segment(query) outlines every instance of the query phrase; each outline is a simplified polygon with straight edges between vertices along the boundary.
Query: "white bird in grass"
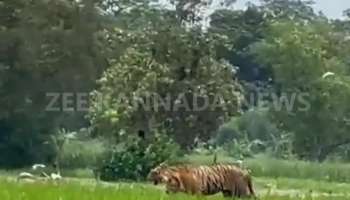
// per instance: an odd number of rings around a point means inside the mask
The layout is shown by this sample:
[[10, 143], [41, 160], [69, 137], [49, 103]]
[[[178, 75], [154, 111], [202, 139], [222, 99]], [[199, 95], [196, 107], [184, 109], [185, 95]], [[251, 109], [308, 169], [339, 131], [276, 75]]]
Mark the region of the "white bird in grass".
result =
[[45, 168], [47, 167], [43, 164], [34, 164], [32, 167], [33, 170], [36, 170], [40, 168]]
[[243, 167], [243, 161], [241, 160], [236, 160], [235, 163], [237, 166], [242, 167]]
[[33, 180], [37, 178], [32, 174], [27, 172], [22, 172], [18, 175], [17, 180], [26, 179], [32, 179]]
[[62, 178], [63, 177], [59, 174], [53, 173], [52, 172], [50, 176], [52, 180], [61, 180]]
[[334, 76], [336, 74], [332, 72], [326, 72], [326, 73], [322, 75], [323, 80], [324, 79], [330, 76]]

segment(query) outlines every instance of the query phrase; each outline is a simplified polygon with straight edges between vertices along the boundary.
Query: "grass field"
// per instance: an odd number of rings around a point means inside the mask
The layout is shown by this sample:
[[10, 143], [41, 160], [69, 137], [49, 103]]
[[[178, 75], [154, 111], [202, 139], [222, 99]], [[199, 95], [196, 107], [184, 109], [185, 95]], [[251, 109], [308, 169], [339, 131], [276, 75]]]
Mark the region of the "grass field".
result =
[[[244, 161], [245, 166], [252, 170], [254, 177], [253, 181], [256, 192], [261, 200], [332, 200], [343, 200], [350, 199], [350, 165], [343, 163], [315, 163], [300, 161], [288, 161], [280, 160], [264, 157], [257, 157], [257, 158]], [[30, 169], [8, 171], [0, 170], [0, 200], [192, 200], [197, 199], [220, 200], [224, 199], [221, 194], [207, 197], [197, 197], [184, 194], [173, 194], [169, 195], [164, 192], [164, 188], [145, 183], [97, 183], [93, 180], [91, 171], [87, 169], [79, 169], [65, 170], [62, 172], [64, 177], [77, 177], [65, 179], [59, 183], [39, 182], [34, 183], [20, 182], [16, 182], [14, 178], [20, 171], [26, 171]], [[212, 162], [212, 156], [192, 155], [185, 158], [188, 162], [195, 164], [208, 164]], [[229, 157], [220, 156], [220, 162], [230, 162], [234, 160]]]
[[[97, 183], [91, 179], [66, 179], [58, 183], [38, 182], [34, 183], [22, 182], [17, 182], [12, 178], [0, 178], [0, 199], [3, 200], [113, 200], [186, 200], [202, 199], [217, 200], [224, 199], [221, 194], [207, 197], [197, 197], [184, 194], [166, 194], [163, 188], [144, 183]], [[331, 183], [309, 180], [291, 179], [283, 178], [279, 179], [263, 178], [254, 178], [255, 187], [260, 200], [289, 200], [293, 199], [316, 200], [339, 200], [350, 199], [350, 184]]]

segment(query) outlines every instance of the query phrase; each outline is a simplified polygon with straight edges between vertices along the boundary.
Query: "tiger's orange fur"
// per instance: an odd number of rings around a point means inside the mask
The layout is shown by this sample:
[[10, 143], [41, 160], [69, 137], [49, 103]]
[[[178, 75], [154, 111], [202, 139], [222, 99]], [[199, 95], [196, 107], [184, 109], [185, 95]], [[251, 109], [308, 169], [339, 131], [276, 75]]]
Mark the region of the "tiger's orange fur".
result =
[[200, 194], [200, 188], [199, 188], [197, 183], [198, 183], [197, 177], [192, 173], [185, 169], [179, 169], [179, 171], [176, 171], [170, 174], [169, 175], [166, 183], [166, 187], [167, 193], [171, 192], [174, 193], [178, 192], [182, 192], [190, 194]]

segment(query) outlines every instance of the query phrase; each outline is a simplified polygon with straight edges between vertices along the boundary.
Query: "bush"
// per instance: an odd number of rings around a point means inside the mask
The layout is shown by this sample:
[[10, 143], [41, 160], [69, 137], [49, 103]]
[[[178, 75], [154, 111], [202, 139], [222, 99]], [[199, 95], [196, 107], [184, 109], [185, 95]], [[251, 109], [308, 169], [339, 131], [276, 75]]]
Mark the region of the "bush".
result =
[[144, 180], [151, 169], [164, 161], [168, 161], [175, 160], [178, 156], [180, 152], [179, 146], [170, 139], [168, 137], [166, 134], [155, 134], [152, 138], [143, 140], [139, 137], [133, 136], [129, 136], [125, 142], [119, 144], [109, 151], [106, 155], [100, 170], [101, 174], [100, 175], [101, 180], [108, 181], [114, 181], [123, 179], [132, 180]]
[[248, 138], [250, 140], [256, 140], [256, 139], [264, 141], [271, 140], [275, 135], [279, 135], [280, 131], [269, 119], [268, 113], [266, 111], [259, 108], [255, 108], [245, 113], [241, 116], [232, 118], [229, 122], [225, 124], [219, 129], [218, 134], [216, 138], [216, 145], [222, 145], [227, 142], [231, 142], [234, 139], [240, 140]]
[[227, 151], [228, 155], [233, 157], [233, 158], [242, 160], [247, 157], [251, 157], [253, 154], [252, 149], [251, 151], [251, 146], [248, 140], [238, 140], [234, 139], [232, 142], [228, 142], [223, 146], [225, 151]]
[[99, 139], [91, 139], [87, 140], [67, 140], [63, 146], [63, 150], [61, 159], [61, 163], [60, 163], [62, 168], [74, 169], [79, 168], [84, 168], [96, 166], [96, 165], [102, 158], [107, 150], [105, 142]]
[[327, 156], [327, 161], [334, 162], [334, 161], [339, 162], [349, 162], [350, 160], [350, 146], [348, 143], [347, 145], [343, 145], [338, 147], [332, 152]]
[[231, 140], [237, 139], [239, 138], [239, 134], [241, 134], [234, 128], [230, 127], [226, 125], [223, 126], [219, 128], [218, 133], [215, 139], [215, 143], [216, 145], [221, 146], [228, 142], [229, 141], [233, 141]]
[[273, 135], [278, 135], [280, 131], [278, 129], [274, 123], [270, 121], [269, 117], [269, 113], [267, 111], [260, 108], [256, 108], [247, 112], [239, 118], [236, 121], [237, 126], [238, 130], [241, 134], [242, 136], [247, 135], [250, 140], [258, 139], [263, 141], [270, 140]]
[[281, 135], [275, 135], [270, 141], [266, 142], [267, 150], [266, 148], [266, 153], [270, 156], [275, 158], [284, 159], [294, 159], [296, 156], [293, 151], [293, 140], [294, 142], [293, 134], [291, 133], [283, 132], [283, 131], [279, 134]]
[[232, 120], [224, 125], [219, 129], [217, 137], [215, 139], [215, 144], [223, 148], [227, 153], [235, 158], [241, 159], [261, 153], [266, 153], [273, 157], [285, 159], [294, 158], [293, 151], [294, 134], [280, 130], [269, 118], [269, 113], [259, 108], [255, 108], [238, 117], [232, 118]]

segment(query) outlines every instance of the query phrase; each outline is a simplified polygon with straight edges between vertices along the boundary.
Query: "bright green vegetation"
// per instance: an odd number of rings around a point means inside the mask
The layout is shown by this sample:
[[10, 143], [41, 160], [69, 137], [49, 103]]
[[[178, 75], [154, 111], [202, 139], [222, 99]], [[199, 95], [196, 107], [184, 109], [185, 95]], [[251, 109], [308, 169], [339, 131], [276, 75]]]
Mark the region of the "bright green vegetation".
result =
[[[250, 159], [246, 160], [245, 165], [254, 173], [254, 186], [261, 200], [286, 200], [293, 199], [320, 200], [333, 199], [337, 200], [350, 199], [350, 186], [347, 172], [348, 164], [333, 163], [328, 163], [318, 164], [310, 162], [272, 159], [265, 156], [258, 156], [254, 159]], [[169, 195], [165, 194], [163, 188], [143, 183], [101, 183], [97, 184], [92, 178], [92, 173], [87, 169], [63, 170], [62, 173], [66, 176], [78, 177], [64, 182], [57, 185], [50, 183], [18, 183], [2, 179], [1, 184], [0, 199], [29, 200], [46, 199], [59, 200], [92, 199], [102, 199], [106, 200], [113, 199], [129, 200], [170, 199], [201, 199], [198, 197], [194, 197], [183, 194]], [[207, 155], [192, 154], [184, 158], [185, 161], [197, 164], [208, 164], [212, 161], [213, 155]], [[2, 176], [12, 177], [20, 171], [1, 171]], [[232, 158], [222, 155], [218, 158], [220, 162], [234, 162]], [[205, 199], [223, 199], [221, 194], [209, 197], [205, 197]], [[82, 178], [87, 177], [87, 179]]]
[[[167, 134], [182, 150], [192, 148], [196, 138], [203, 142], [213, 141], [218, 146], [224, 146], [231, 156], [248, 157], [257, 153], [270, 153], [277, 158], [296, 158], [312, 161], [324, 161], [331, 158], [346, 161], [350, 161], [349, 110], [350, 91], [349, 54], [350, 11], [344, 19], [332, 20], [313, 11], [310, 1], [278, 0], [262, 0], [260, 4], [250, 4], [247, 10], [231, 9], [236, 0], [222, 0], [222, 6], [211, 5], [217, 1], [197, 0], [122, 0], [78, 0], [39, 0], [35, 1], [19, 0], [1, 0], [0, 5], [0, 48], [0, 145], [1, 149], [0, 168], [22, 168], [39, 162], [51, 165], [60, 162], [61, 168], [77, 168], [95, 165], [105, 151], [111, 151], [129, 140], [135, 140], [141, 130], [151, 137], [157, 134]], [[124, 166], [137, 160], [145, 168], [163, 160], [157, 150], [166, 148], [154, 146], [150, 139], [144, 149], [152, 145], [151, 159], [125, 152], [129, 156], [122, 157], [117, 153]], [[146, 109], [136, 107], [147, 104], [148, 94], [154, 94], [163, 98]], [[208, 19], [203, 28], [202, 11], [218, 7]], [[113, 155], [107, 155], [105, 166], [114, 168], [116, 164], [108, 160]], [[135, 170], [124, 176], [133, 177], [144, 172], [132, 174]], [[164, 101], [172, 107], [164, 109], [162, 105]], [[107, 144], [100, 145], [99, 140], [108, 140]], [[266, 98], [258, 98], [258, 94], [267, 94]], [[165, 2], [169, 2], [169, 6], [158, 6]], [[223, 135], [215, 142], [219, 132]], [[91, 141], [91, 136], [100, 136]]]
[[293, 160], [281, 160], [270, 158], [265, 157], [261, 157], [256, 159], [248, 159], [246, 164], [255, 176], [275, 177], [275, 178], [279, 177], [296, 178], [302, 179], [306, 178], [320, 181], [343, 182], [350, 182], [350, 165], [343, 163], [332, 163], [328, 162], [320, 163], [303, 161]]
[[[97, 184], [89, 180], [77, 180], [65, 181], [59, 184], [49, 183], [16, 183], [12, 181], [2, 179], [0, 183], [1, 190], [0, 193], [0, 199], [5, 200], [37, 200], [41, 199], [60, 200], [74, 200], [78, 199], [85, 200], [142, 200], [175, 199], [173, 200], [192, 199], [224, 199], [220, 194], [208, 197], [196, 197], [183, 194], [178, 194], [166, 195], [162, 188], [153, 186], [146, 184], [122, 183], [116, 183], [112, 184], [102, 183]], [[341, 185], [341, 184], [318, 183], [313, 181], [305, 180], [281, 179], [274, 180], [270, 179], [259, 179], [256, 180], [257, 186], [256, 186], [260, 199], [265, 200], [288, 200], [292, 199], [319, 200], [337, 200], [350, 199], [349, 193], [350, 185], [348, 184]], [[327, 189], [332, 190], [327, 192]]]
[[[2, 188], [0, 192], [0, 199], [29, 200], [46, 199], [59, 200], [92, 199], [102, 199], [106, 200], [113, 199], [129, 200], [170, 199], [204, 199], [197, 197], [189, 196], [185, 194], [167, 195], [162, 187], [156, 187], [152, 185], [143, 183], [97, 183], [91, 178], [92, 174], [86, 169], [78, 170], [63, 170], [64, 176], [74, 176], [80, 178], [73, 178], [66, 180], [59, 184], [47, 183], [15, 183], [11, 177], [19, 171], [12, 171], [8, 172], [2, 171], [1, 175], [9, 177], [1, 179], [0, 187]], [[262, 157], [246, 161], [249, 166], [258, 176], [253, 177], [254, 187], [261, 200], [287, 200], [291, 199], [320, 200], [333, 199], [337, 200], [350, 199], [350, 183], [322, 181], [321, 173], [331, 173], [330, 164], [320, 164], [317, 169], [315, 163], [274, 160]], [[212, 156], [194, 155], [185, 157], [189, 162], [200, 164], [209, 163]], [[342, 164], [334, 164], [332, 169], [340, 173], [343, 168]], [[223, 199], [223, 197], [219, 194], [211, 197], [205, 197], [205, 199]], [[232, 159], [221, 157], [221, 162], [229, 162], [233, 161]], [[262, 166], [266, 169], [270, 172], [262, 171], [254, 171]], [[319, 176], [312, 176], [311, 169], [319, 173]], [[294, 170], [292, 166], [304, 166], [296, 171], [297, 167]], [[253, 164], [261, 164], [254, 168]], [[287, 176], [295, 177], [297, 178], [287, 178]], [[89, 177], [87, 180], [81, 177]], [[263, 177], [264, 173], [267, 176]]]
[[[293, 180], [306, 179], [319, 182], [350, 183], [350, 164], [336, 162], [336, 163], [327, 162], [321, 163], [311, 162], [296, 160], [286, 160], [276, 159], [263, 155], [257, 155], [256, 157], [244, 160], [243, 165], [250, 170], [255, 177], [269, 177], [269, 180], [275, 179], [282, 180], [286, 178], [289, 180]], [[213, 155], [193, 154], [185, 156], [177, 162], [188, 163], [196, 165], [205, 164], [211, 164], [213, 160]], [[62, 172], [63, 176], [67, 177], [88, 178], [93, 178], [92, 170], [87, 168], [77, 168], [75, 169], [63, 169]], [[13, 170], [10, 171], [0, 170], [0, 174], [8, 176], [14, 176], [23, 171], [31, 171], [28, 167], [23, 169]], [[234, 163], [235, 159], [225, 155], [218, 155], [218, 162], [223, 163]]]
[[307, 193], [314, 192], [318, 193], [335, 194], [344, 194], [348, 193], [349, 190], [350, 192], [350, 184], [346, 183], [331, 183], [323, 181], [316, 181], [308, 179], [304, 179], [282, 178], [270, 178], [258, 177], [260, 178], [255, 178], [254, 181], [256, 184], [258, 188], [264, 188], [268, 190], [291, 190], [298, 191], [302, 193]]
[[[333, 20], [313, 11], [310, 2], [305, 0], [261, 0], [261, 4], [250, 4], [246, 10], [229, 9], [235, 0], [210, 1], [204, 0], [169, 0], [169, 6], [159, 6], [166, 0], [34, 0], [0, 0], [0, 169], [11, 169], [0, 174], [9, 178], [21, 171], [33, 172], [29, 167], [36, 163], [45, 163], [51, 171], [61, 171], [63, 177], [92, 178], [91, 167], [99, 172], [101, 180], [116, 181], [123, 180], [144, 181], [149, 170], [164, 161], [208, 164], [213, 162], [214, 152], [218, 152], [218, 162], [232, 162], [240, 158], [255, 178], [261, 199], [345, 199], [350, 189], [350, 164], [342, 164], [350, 161], [350, 10], [346, 10], [344, 19]], [[20, 184], [3, 180], [0, 185], [0, 200], [12, 199], [16, 200], [115, 199], [194, 199], [181, 194], [168, 196], [159, 190], [146, 184], [112, 184], [96, 185], [84, 180], [71, 181], [57, 185], [45, 183]], [[214, 2], [223, 2], [212, 14], [203, 28], [202, 11], [212, 9]], [[223, 199], [219, 195], [209, 199]]]

